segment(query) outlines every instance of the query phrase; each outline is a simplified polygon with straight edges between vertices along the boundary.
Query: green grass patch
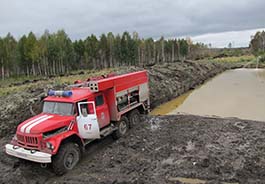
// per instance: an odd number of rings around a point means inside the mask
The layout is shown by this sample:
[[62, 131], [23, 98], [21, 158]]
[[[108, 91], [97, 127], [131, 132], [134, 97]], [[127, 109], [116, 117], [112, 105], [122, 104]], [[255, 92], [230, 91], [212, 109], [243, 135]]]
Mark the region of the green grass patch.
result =
[[245, 55], [243, 56], [236, 56], [230, 57], [216, 58], [211, 60], [211, 61], [220, 62], [226, 62], [230, 63], [231, 61], [231, 63], [242, 62], [250, 62], [256, 59], [254, 55]]
[[[81, 72], [81, 71], [73, 73], [73, 75], [65, 76], [60, 77], [60, 76], [49, 79], [46, 77], [32, 77], [34, 76], [27, 77], [21, 76], [23, 77], [15, 77], [6, 79], [1, 81], [0, 84], [0, 97], [5, 96], [12, 93], [16, 93], [22, 91], [27, 91], [30, 89], [43, 88], [47, 88], [47, 85], [53, 86], [57, 85], [66, 84], [73, 84], [75, 80], [80, 80], [84, 81], [90, 77], [94, 77], [98, 76], [105, 75], [112, 72], [118, 71], [118, 68], [109, 68], [111, 69], [95, 70], [82, 70], [82, 74], [77, 74]], [[36, 80], [40, 80], [35, 82], [31, 82], [24, 84], [15, 85], [13, 84], [21, 83], [28, 80], [31, 81]]]

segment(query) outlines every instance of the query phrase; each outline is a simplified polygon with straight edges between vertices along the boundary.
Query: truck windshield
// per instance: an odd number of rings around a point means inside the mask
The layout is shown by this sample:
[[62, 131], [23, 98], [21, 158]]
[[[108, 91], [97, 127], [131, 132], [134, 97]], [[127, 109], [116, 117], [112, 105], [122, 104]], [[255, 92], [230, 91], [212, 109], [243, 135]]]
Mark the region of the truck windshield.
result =
[[43, 112], [46, 113], [55, 114], [64, 115], [68, 116], [66, 115], [73, 115], [73, 105], [72, 103], [56, 102], [51, 102], [45, 101], [47, 102], [44, 102], [43, 108]]

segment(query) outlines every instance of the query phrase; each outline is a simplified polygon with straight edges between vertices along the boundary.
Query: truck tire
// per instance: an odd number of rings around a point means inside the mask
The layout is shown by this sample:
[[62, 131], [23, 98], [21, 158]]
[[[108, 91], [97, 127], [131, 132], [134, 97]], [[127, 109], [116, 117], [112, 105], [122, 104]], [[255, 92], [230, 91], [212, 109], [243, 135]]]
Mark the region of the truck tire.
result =
[[122, 117], [121, 117], [120, 121], [117, 122], [117, 130], [114, 131], [112, 135], [113, 139], [116, 140], [125, 135], [127, 132], [129, 128], [128, 118], [124, 116]]
[[128, 117], [129, 119], [129, 127], [131, 128], [136, 125], [136, 124], [140, 122], [140, 114], [138, 110], [136, 109], [130, 112]]
[[56, 175], [62, 175], [66, 173], [67, 171], [72, 170], [79, 161], [81, 155], [80, 150], [78, 145], [72, 142], [68, 142], [70, 143], [62, 144], [61, 147], [58, 152], [53, 158], [53, 168]]

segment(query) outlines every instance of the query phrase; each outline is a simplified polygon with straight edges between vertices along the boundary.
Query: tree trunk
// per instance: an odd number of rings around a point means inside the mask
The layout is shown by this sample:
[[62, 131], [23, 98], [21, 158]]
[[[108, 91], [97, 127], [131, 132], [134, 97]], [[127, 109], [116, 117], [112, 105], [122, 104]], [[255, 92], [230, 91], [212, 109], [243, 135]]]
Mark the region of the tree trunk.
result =
[[29, 68], [28, 64], [26, 68], [27, 71], [26, 72], [28, 77], [30, 75]]
[[174, 45], [174, 41], [172, 44], [172, 62], [174, 62], [175, 58], [175, 52]]
[[2, 61], [1, 75], [2, 73], [2, 80], [6, 79], [5, 78], [5, 71], [4, 66]]
[[92, 58], [93, 68], [94, 69], [98, 68], [97, 67], [96, 63], [96, 59], [94, 58]]
[[148, 64], [152, 63], [151, 62], [152, 54], [152, 50], [150, 44], [148, 46]]
[[57, 74], [56, 73], [56, 67], [54, 59], [52, 62], [53, 64], [52, 68], [53, 70], [53, 75]]
[[36, 74], [35, 69], [34, 62], [32, 62], [32, 72], [35, 77]]
[[47, 76], [48, 75], [47, 71], [47, 67], [46, 63], [47, 61], [45, 56], [43, 59], [44, 71], [44, 75]]
[[40, 67], [40, 62], [38, 62], [38, 74], [41, 75], [42, 74], [41, 65]]
[[107, 65], [107, 59], [105, 53], [103, 56], [103, 67], [104, 69], [107, 68], [108, 63]]
[[157, 61], [156, 56], [156, 46], [154, 41], [153, 50], [153, 55], [154, 63], [158, 62]]
[[64, 68], [63, 59], [61, 57], [60, 61], [59, 66], [60, 64], [60, 73], [63, 74], [64, 74]]
[[109, 67], [113, 67], [113, 54], [112, 47], [112, 43], [110, 43], [110, 48], [109, 61]]
[[177, 42], [178, 46], [178, 60], [180, 60], [180, 46], [179, 42]]
[[8, 68], [7, 68], [5, 72], [6, 72], [6, 77], [9, 78], [10, 76], [10, 72]]
[[141, 49], [139, 45], [138, 50], [138, 64], [140, 67], [141, 63]]
[[165, 57], [164, 46], [164, 40], [162, 40], [162, 63], [166, 62], [165, 61]]
[[145, 60], [145, 50], [143, 46], [142, 50], [141, 55], [142, 66], [144, 66], [146, 61]]

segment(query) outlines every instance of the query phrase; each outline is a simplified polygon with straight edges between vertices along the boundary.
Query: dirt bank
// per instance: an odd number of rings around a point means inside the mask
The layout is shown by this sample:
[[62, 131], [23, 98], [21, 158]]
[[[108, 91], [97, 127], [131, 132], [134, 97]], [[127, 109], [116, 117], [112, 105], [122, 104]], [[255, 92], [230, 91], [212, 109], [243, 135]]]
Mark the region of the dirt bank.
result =
[[188, 90], [193, 89], [197, 86], [205, 82], [205, 81], [222, 72], [233, 67], [233, 65], [227, 64], [208, 62], [199, 62], [187, 61], [182, 64], [176, 63], [174, 64], [156, 65], [147, 69], [149, 73], [150, 87], [150, 94], [151, 108], [153, 108], [160, 104], [170, 100], [188, 91]]
[[187, 178], [197, 178], [200, 183], [220, 183], [224, 182], [239, 183], [263, 183], [265, 180], [265, 157], [264, 153], [265, 145], [265, 122], [259, 122], [236, 119], [228, 119], [210, 118], [188, 115], [177, 115], [175, 116], [145, 117], [142, 122], [132, 129], [127, 136], [115, 142], [108, 137], [87, 147], [86, 154], [78, 166], [72, 171], [61, 177], [58, 177], [53, 174], [51, 169], [42, 169], [38, 165], [26, 162], [18, 162], [14, 159], [6, 156], [1, 152], [0, 159], [1, 174], [0, 183], [110, 183], [182, 183], [182, 177]]
[[[208, 62], [197, 62], [187, 61], [183, 63], [176, 63], [156, 65], [149, 67], [145, 67], [148, 71], [150, 80], [150, 94], [151, 106], [152, 108], [177, 96], [202, 83], [206, 80], [222, 72], [228, 68], [231, 68], [231, 65], [227, 64]], [[21, 92], [12, 91], [9, 95], [0, 97], [0, 137], [4, 137], [14, 133], [15, 131], [15, 127], [22, 121], [30, 117], [35, 113], [39, 113], [41, 108], [41, 104], [40, 100], [45, 96], [49, 88], [54, 88], [58, 89], [63, 88], [64, 85], [59, 85], [55, 86], [46, 81], [36, 81], [36, 87], [27, 87], [28, 84], [25, 84], [25, 89]], [[119, 74], [125, 73], [141, 70], [144, 68], [134, 67], [122, 67], [115, 71]], [[88, 75], [85, 72], [84, 75]]]

